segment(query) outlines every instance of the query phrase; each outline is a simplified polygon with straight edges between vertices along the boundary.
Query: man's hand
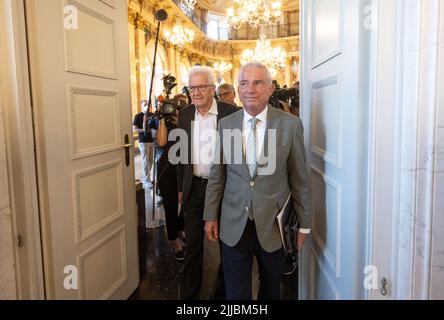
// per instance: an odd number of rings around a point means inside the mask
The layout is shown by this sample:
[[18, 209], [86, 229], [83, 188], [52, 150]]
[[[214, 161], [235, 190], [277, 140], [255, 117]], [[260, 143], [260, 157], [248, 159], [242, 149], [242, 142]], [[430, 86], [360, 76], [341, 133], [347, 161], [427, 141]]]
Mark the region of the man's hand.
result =
[[177, 115], [173, 115], [171, 118], [171, 122], [176, 125], [178, 125], [178, 115], [176, 114]]
[[182, 206], [183, 204], [183, 192], [178, 192], [178, 200], [180, 205]]
[[297, 246], [299, 250], [302, 249], [303, 246], [306, 240], [308, 234], [303, 233], [299, 232], [297, 238]]
[[214, 242], [218, 240], [219, 235], [218, 230], [219, 232], [218, 222], [215, 222], [209, 221], [205, 223], [205, 232], [209, 240]]

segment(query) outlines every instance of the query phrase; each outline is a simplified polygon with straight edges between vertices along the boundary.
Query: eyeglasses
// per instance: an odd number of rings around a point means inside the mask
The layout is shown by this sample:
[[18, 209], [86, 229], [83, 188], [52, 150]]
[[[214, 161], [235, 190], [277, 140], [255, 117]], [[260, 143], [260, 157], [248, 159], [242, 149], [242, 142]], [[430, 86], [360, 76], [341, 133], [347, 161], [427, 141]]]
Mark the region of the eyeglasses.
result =
[[218, 96], [220, 98], [222, 98], [227, 96], [233, 92], [227, 91], [229, 92], [219, 93]]
[[210, 87], [214, 87], [214, 85], [202, 85], [198, 86], [191, 86], [189, 87], [189, 91], [192, 93], [197, 91], [201, 92], [205, 90], [206, 88]]

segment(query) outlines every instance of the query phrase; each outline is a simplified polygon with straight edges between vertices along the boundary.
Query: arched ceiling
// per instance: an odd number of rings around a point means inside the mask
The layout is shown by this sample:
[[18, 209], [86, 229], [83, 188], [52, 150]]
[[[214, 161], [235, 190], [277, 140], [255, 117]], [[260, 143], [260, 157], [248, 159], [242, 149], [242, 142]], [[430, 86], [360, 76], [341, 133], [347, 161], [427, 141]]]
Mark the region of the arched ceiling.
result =
[[[234, 1], [232, 0], [197, 0], [197, 2], [199, 6], [215, 13], [225, 15], [227, 9], [233, 6]], [[282, 5], [282, 10], [297, 10], [299, 7], [299, 1], [293, 0], [280, 0], [280, 1]]]

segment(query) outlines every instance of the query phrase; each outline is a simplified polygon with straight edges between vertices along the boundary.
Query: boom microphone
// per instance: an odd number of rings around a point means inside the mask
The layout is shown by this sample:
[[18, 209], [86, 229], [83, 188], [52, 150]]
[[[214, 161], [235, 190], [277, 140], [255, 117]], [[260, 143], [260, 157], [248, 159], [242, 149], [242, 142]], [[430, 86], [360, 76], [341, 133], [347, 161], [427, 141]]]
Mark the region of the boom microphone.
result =
[[167, 12], [163, 9], [158, 9], [160, 10], [156, 11], [155, 15], [155, 19], [159, 22], [163, 22], [163, 21], [167, 20], [168, 16]]
[[[154, 54], [153, 62], [151, 79], [148, 100], [149, 98], [148, 104], [149, 108], [152, 104], [152, 97], [153, 83], [155, 74], [156, 66], [156, 60], [157, 52], [161, 22], [167, 20], [168, 16], [167, 11], [160, 9], [155, 12], [155, 19], [158, 21], [156, 34]], [[156, 165], [154, 165], [153, 172], [154, 179], [153, 194], [153, 198], [152, 217], [154, 222], [155, 214], [155, 202], [157, 185], [156, 172]], [[154, 148], [154, 158], [156, 162], [156, 148]]]

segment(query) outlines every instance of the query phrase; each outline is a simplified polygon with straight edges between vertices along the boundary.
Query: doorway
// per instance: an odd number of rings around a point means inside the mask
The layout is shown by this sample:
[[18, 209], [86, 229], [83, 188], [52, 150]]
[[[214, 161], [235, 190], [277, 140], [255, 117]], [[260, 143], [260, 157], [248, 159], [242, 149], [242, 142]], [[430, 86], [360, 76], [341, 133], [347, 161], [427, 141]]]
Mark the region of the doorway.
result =
[[[41, 35], [47, 30], [51, 35], [50, 20], [57, 25], [63, 24], [63, 7], [48, 11], [48, 17], [42, 13], [50, 1], [42, 1], [42, 9], [35, 7], [30, 1], [18, 2], [18, 10], [24, 12], [24, 4], [29, 4], [26, 12], [33, 29], [30, 33], [31, 73], [33, 88], [33, 101], [38, 163], [37, 172], [42, 179], [38, 184], [42, 202], [36, 205], [28, 198], [23, 202], [38, 207], [41, 213], [45, 272], [39, 273], [41, 280], [45, 273], [48, 298], [53, 299], [61, 297], [78, 298], [79, 292], [72, 289], [66, 296], [62, 287], [66, 275], [62, 266], [81, 266], [91, 271], [106, 260], [111, 247], [127, 253], [128, 260], [135, 258], [136, 233], [129, 235], [126, 230], [135, 230], [136, 221], [118, 227], [106, 235], [99, 235], [100, 231], [108, 232], [125, 219], [126, 211], [115, 210], [127, 196], [116, 189], [107, 191], [116, 196], [117, 202], [109, 202], [111, 216], [97, 217], [103, 224], [81, 219], [83, 214], [98, 204], [84, 195], [88, 187], [96, 183], [98, 189], [112, 181], [119, 181], [119, 169], [123, 181], [134, 183], [133, 167], [129, 172], [124, 171], [125, 151], [120, 150], [123, 144], [122, 132], [131, 136], [131, 115], [127, 108], [130, 94], [119, 86], [121, 79], [129, 79], [129, 73], [120, 78], [120, 73], [130, 69], [116, 65], [117, 76], [103, 70], [103, 65], [93, 68], [76, 52], [72, 52], [74, 60], [63, 61], [64, 56], [60, 43], [79, 40], [66, 35], [63, 26], [57, 32], [58, 43], [50, 42]], [[302, 48], [303, 52], [302, 71], [302, 116], [306, 130], [306, 140], [313, 186], [317, 190], [315, 228], [311, 244], [303, 254], [301, 265], [301, 297], [337, 299], [369, 297], [363, 292], [364, 267], [374, 246], [369, 233], [373, 222], [369, 220], [366, 197], [369, 193], [367, 172], [371, 172], [368, 161], [372, 155], [369, 151], [370, 137], [364, 134], [368, 129], [366, 102], [357, 98], [372, 96], [367, 90], [373, 86], [365, 80], [371, 78], [365, 64], [373, 59], [366, 54], [370, 37], [361, 27], [369, 1], [302, 1]], [[106, 140], [114, 133], [94, 136], [100, 140], [87, 141], [81, 130], [77, 132], [78, 124], [85, 118], [81, 105], [97, 98], [102, 107], [112, 106], [118, 95], [122, 113], [112, 113], [108, 122], [122, 120], [118, 142]], [[115, 38], [129, 40], [110, 26], [108, 15], [121, 22], [127, 14], [123, 7], [101, 3], [90, 4], [86, 1], [72, 1], [80, 8], [79, 19], [90, 24], [98, 23], [103, 33], [113, 29]], [[82, 297], [112, 297], [114, 293], [124, 296], [131, 291], [127, 286], [123, 295], [116, 287], [127, 280], [134, 286], [135, 280], [128, 278], [122, 282], [109, 280], [124, 280], [125, 263], [117, 263], [121, 268], [106, 276], [109, 282], [95, 287], [100, 289], [83, 289]], [[56, 262], [52, 249], [59, 250], [63, 246], [68, 254], [68, 262]], [[47, 97], [61, 102], [54, 112], [44, 109], [53, 104]], [[22, 131], [31, 130], [33, 119], [27, 118]], [[64, 235], [72, 235], [71, 245], [64, 246]], [[38, 217], [26, 226], [39, 229]], [[87, 239], [97, 239], [98, 247], [87, 243]], [[49, 49], [59, 52], [46, 55], [43, 43]], [[28, 138], [19, 141], [34, 149]], [[70, 207], [81, 194], [78, 208]], [[117, 153], [122, 153], [114, 159], [108, 158], [108, 153]], [[66, 126], [59, 128], [53, 125], [55, 119]], [[353, 63], [360, 66], [357, 71], [346, 66]], [[63, 189], [67, 199], [56, 199]], [[45, 79], [58, 79], [61, 83], [49, 82], [45, 85]], [[325, 31], [324, 19], [329, 30], [337, 30], [332, 34]], [[28, 163], [29, 173], [36, 167]], [[57, 221], [59, 213], [66, 222]], [[61, 156], [61, 163], [52, 156]], [[347, 35], [344, 30], [356, 30]], [[356, 190], [349, 190], [350, 186], [357, 186]], [[44, 57], [54, 58], [49, 63]], [[50, 18], [46, 24], [42, 17]], [[24, 178], [14, 178], [14, 183]], [[308, 38], [309, 30], [314, 37]], [[96, 15], [103, 10], [105, 15]], [[358, 51], [355, 44], [362, 46]], [[88, 82], [88, 88], [81, 87]], [[410, 267], [403, 274], [408, 274]]]

